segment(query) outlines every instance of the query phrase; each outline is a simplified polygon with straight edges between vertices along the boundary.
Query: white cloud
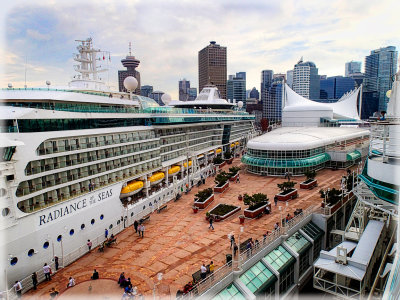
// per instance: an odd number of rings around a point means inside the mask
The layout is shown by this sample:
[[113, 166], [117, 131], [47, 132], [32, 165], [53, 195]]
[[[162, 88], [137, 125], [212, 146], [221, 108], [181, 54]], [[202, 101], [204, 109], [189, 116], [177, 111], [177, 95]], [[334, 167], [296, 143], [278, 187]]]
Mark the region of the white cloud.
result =
[[27, 32], [27, 36], [28, 36], [35, 40], [41, 41], [45, 41], [50, 40], [51, 36], [50, 34], [43, 34], [36, 30], [32, 29], [27, 29], [26, 34]]

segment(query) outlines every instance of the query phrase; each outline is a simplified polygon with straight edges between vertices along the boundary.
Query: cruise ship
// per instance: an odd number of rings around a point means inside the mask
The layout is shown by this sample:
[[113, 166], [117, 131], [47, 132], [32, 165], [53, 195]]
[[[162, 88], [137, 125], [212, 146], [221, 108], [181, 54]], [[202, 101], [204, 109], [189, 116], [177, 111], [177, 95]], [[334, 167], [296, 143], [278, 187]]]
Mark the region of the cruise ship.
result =
[[[254, 117], [243, 111], [241, 104], [232, 103], [220, 98], [218, 89], [210, 84], [201, 91], [196, 100], [187, 102], [173, 101], [167, 106], [160, 106], [152, 99], [129, 93], [111, 91], [99, 77], [99, 73], [104, 70], [98, 64], [99, 49], [95, 49], [91, 39], [78, 41], [78, 53], [73, 55], [78, 75], [65, 87], [56, 87], [47, 82], [47, 86], [36, 88], [13, 88], [11, 84], [0, 91], [1, 99], [0, 163], [1, 261], [0, 290], [10, 289], [16, 280], [23, 280], [24, 289], [30, 287], [30, 273], [41, 270], [45, 262], [53, 266], [56, 255], [62, 268], [87, 253], [87, 240], [91, 240], [94, 247], [103, 241], [105, 229], [115, 235], [138, 219], [143, 218], [169, 201], [174, 200], [213, 171], [213, 158], [227, 151], [237, 154], [242, 151], [247, 141], [255, 136]], [[40, 282], [43, 278], [43, 272], [38, 272]]]

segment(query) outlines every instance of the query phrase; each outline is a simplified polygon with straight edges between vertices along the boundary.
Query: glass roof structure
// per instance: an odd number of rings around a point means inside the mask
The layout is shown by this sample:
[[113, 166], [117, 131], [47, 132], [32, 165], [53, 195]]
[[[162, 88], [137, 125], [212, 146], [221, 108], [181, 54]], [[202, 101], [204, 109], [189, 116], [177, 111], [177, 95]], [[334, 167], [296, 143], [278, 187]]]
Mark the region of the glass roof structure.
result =
[[302, 230], [311, 238], [315, 241], [316, 240], [317, 240], [324, 235], [324, 231], [323, 231], [316, 225], [311, 221], [309, 223], [302, 227]]
[[277, 277], [260, 261], [253, 266], [244, 273], [239, 278], [249, 289], [253, 294], [255, 294], [263, 289], [267, 288], [273, 284], [277, 281]]
[[233, 283], [231, 283], [224, 289], [220, 292], [214, 297], [213, 296], [212, 300], [228, 300], [232, 299], [239, 300], [244, 300], [246, 299], [243, 294], [239, 291]]
[[306, 167], [317, 166], [331, 159], [330, 155], [326, 153], [322, 153], [308, 158], [288, 159], [282, 160], [272, 159], [253, 157], [246, 155], [243, 156], [241, 161], [246, 164], [249, 165], [262, 167], [283, 168], [295, 168]]
[[280, 273], [284, 272], [289, 266], [295, 263], [295, 259], [284, 247], [280, 245], [264, 257], [264, 258], [274, 269]]
[[312, 245], [303, 235], [298, 232], [296, 232], [285, 241], [286, 244], [294, 251], [300, 254], [302, 254], [308, 250]]

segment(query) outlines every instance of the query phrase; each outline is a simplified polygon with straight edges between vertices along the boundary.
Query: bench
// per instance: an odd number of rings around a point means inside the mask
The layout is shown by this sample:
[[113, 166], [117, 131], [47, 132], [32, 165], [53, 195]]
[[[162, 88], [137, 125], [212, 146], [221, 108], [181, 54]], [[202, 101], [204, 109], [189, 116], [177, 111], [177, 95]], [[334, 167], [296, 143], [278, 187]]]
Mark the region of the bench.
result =
[[248, 243], [251, 239], [250, 238], [240, 244], [240, 252], [243, 252], [247, 250], [247, 245]]
[[165, 204], [163, 205], [157, 209], [157, 213], [159, 213], [163, 210], [167, 208], [167, 205]]
[[99, 246], [98, 251], [100, 252], [104, 252], [105, 244], [106, 243], [101, 243]]
[[111, 247], [112, 244], [117, 244], [117, 238], [113, 238], [115, 239], [109, 240], [107, 241], [106, 244], [107, 247]]
[[[203, 280], [201, 277], [201, 270], [198, 270], [198, 271], [192, 274], [192, 276], [194, 283], [197, 283]], [[207, 271], [206, 273], [207, 275], [210, 274], [209, 266], [211, 265], [206, 265]]]
[[146, 215], [148, 216], [145, 216], [139, 220], [140, 225], [141, 224], [149, 220], [150, 219], [150, 215]]

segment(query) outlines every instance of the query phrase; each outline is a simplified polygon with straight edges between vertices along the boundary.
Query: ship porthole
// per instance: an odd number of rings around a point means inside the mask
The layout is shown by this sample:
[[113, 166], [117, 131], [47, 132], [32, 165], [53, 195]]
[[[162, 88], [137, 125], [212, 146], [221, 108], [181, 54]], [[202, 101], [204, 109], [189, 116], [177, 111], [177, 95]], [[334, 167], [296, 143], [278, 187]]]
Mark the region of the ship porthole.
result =
[[113, 226], [112, 223], [109, 227], [110, 231], [113, 227]]
[[46, 249], [49, 247], [49, 242], [47, 241], [43, 244], [43, 248]]
[[132, 218], [134, 214], [134, 213], [132, 211], [131, 216]]
[[3, 209], [2, 212], [2, 216], [5, 217], [10, 213], [10, 209], [7, 207]]
[[74, 234], [74, 229], [71, 229], [69, 233], [71, 236]]
[[17, 264], [18, 260], [18, 258], [16, 257], [12, 257], [10, 261], [10, 264], [13, 266]]
[[104, 219], [104, 215], [102, 215], [104, 214], [100, 215], [100, 220], [103, 220]]
[[91, 221], [92, 226], [95, 222], [95, 220], [93, 218]]
[[85, 228], [85, 224], [82, 224], [81, 226], [81, 230], [83, 230]]
[[28, 252], [28, 256], [30, 257], [33, 256], [34, 252], [34, 249], [30, 249]]
[[60, 242], [62, 239], [62, 235], [60, 235], [57, 237], [57, 241]]
[[117, 222], [117, 225], [119, 225], [121, 221], [119, 219]]

